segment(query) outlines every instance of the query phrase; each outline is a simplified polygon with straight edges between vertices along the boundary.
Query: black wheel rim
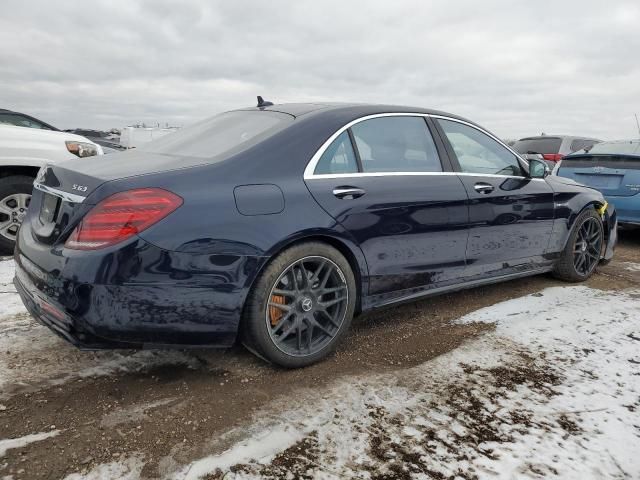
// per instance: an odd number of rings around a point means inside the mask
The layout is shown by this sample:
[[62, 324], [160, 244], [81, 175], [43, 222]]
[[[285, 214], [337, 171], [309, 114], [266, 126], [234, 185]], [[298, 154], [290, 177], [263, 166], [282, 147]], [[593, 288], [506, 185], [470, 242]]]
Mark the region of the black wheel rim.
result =
[[309, 256], [295, 262], [285, 269], [276, 281], [269, 295], [266, 307], [266, 320], [269, 334], [276, 347], [281, 351], [291, 356], [309, 356], [321, 351], [333, 340], [340, 330], [347, 311], [349, 299], [347, 283], [344, 274], [336, 264], [327, 258], [319, 256]]
[[595, 268], [600, 258], [602, 242], [602, 231], [600, 223], [594, 218], [588, 218], [582, 224], [579, 229], [574, 246], [574, 267], [576, 272], [584, 276], [589, 275]]

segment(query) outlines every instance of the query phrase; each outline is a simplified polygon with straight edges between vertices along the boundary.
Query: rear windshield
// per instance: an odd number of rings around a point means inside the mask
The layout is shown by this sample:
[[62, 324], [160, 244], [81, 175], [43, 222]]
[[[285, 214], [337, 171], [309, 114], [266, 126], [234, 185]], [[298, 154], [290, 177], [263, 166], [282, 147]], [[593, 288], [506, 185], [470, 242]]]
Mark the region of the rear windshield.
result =
[[292, 121], [295, 117], [283, 113], [268, 111], [233, 111], [224, 113], [164, 136], [141, 147], [140, 150], [160, 154], [184, 156], [209, 159], [216, 157], [223, 158], [222, 154], [233, 154], [250, 147], [279, 131]]
[[555, 154], [559, 153], [562, 141], [562, 139], [557, 137], [540, 137], [536, 138], [527, 138], [519, 140], [512, 147], [521, 154], [533, 153], [546, 154]]
[[640, 155], [640, 141], [617, 142], [606, 142], [595, 144], [589, 151], [589, 153], [596, 154], [613, 154]]
[[559, 171], [562, 171], [563, 168], [584, 168], [601, 167], [617, 169], [640, 169], [640, 156], [618, 156], [602, 154], [591, 155], [591, 151], [589, 154], [576, 154], [567, 156], [562, 159]]

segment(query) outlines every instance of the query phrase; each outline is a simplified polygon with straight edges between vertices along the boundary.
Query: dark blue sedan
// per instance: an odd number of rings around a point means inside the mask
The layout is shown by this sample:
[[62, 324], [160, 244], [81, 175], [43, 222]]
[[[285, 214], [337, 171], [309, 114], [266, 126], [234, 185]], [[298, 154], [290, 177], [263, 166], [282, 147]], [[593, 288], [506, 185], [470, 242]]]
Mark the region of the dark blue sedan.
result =
[[367, 310], [444, 292], [548, 272], [568, 281], [585, 281], [595, 270], [599, 261], [611, 259], [616, 240], [616, 214], [598, 191], [558, 177], [550, 177], [543, 161], [526, 162], [483, 127], [454, 115], [425, 109], [377, 105], [273, 104], [261, 103], [259, 107], [227, 112], [160, 139], [137, 150], [112, 155], [109, 162], [88, 158], [44, 168], [36, 180], [30, 210], [19, 232], [16, 249], [16, 286], [31, 315], [80, 348], [140, 348], [170, 346], [230, 346], [239, 338], [253, 353], [284, 367], [299, 367], [318, 361], [332, 351], [347, 332], [353, 316]]

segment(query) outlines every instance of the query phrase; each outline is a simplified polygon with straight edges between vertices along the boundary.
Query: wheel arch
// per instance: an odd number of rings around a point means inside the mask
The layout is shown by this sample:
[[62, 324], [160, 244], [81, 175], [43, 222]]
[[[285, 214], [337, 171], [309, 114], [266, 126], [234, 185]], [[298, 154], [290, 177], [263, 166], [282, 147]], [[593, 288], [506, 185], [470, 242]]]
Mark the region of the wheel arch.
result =
[[[363, 294], [368, 291], [368, 269], [364, 255], [358, 246], [350, 240], [327, 232], [304, 232], [279, 243], [266, 253], [267, 260], [261, 264], [247, 286], [247, 293], [251, 290], [268, 265], [282, 252], [296, 245], [307, 242], [318, 242], [328, 244], [340, 252], [346, 259], [349, 263], [354, 275], [356, 283], [356, 314], [361, 312]], [[243, 310], [246, 305], [248, 294], [244, 301]]]
[[[567, 220], [567, 233], [566, 237], [564, 241], [563, 248], [566, 247], [568, 241], [575, 224], [576, 219], [586, 210], [592, 208], [596, 210], [601, 207], [607, 203], [597, 199], [591, 199], [584, 204], [579, 210], [575, 210]], [[607, 243], [610, 235], [610, 229], [609, 222], [603, 221], [603, 229], [605, 244]]]
[[28, 165], [12, 165], [10, 166], [0, 166], [0, 178], [5, 178], [7, 177], [21, 175], [31, 177], [35, 179], [41, 167], [42, 166]]

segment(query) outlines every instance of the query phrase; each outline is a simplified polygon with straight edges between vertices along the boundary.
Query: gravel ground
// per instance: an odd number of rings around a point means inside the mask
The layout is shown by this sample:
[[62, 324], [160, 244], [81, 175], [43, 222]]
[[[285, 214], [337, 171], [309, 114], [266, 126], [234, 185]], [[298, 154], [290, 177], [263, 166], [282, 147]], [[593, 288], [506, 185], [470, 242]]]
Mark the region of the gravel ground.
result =
[[[640, 331], [623, 312], [635, 308], [640, 283], [640, 233], [624, 234], [615, 259], [582, 287], [556, 288], [563, 284], [545, 275], [443, 296], [365, 315], [354, 321], [353, 330], [336, 355], [321, 364], [299, 371], [283, 371], [267, 366], [240, 348], [218, 351], [79, 352], [31, 320], [20, 305], [11, 284], [12, 260], [0, 260], [0, 479], [115, 478], [223, 478], [283, 477], [288, 473], [294, 478], [491, 478], [516, 476], [578, 478], [640, 478], [640, 473], [615, 443], [606, 447], [592, 439], [619, 435], [640, 452], [637, 430], [611, 432], [604, 427], [640, 408], [638, 365], [640, 358], [624, 349], [640, 347]], [[577, 320], [567, 325], [553, 309], [547, 312], [548, 329], [532, 329], [545, 296], [561, 309], [578, 302], [608, 321], [588, 323], [594, 338], [577, 335], [557, 341]], [[599, 398], [597, 409], [611, 409], [610, 421], [602, 423], [580, 415], [585, 398]], [[598, 382], [597, 362], [612, 363], [623, 370], [606, 370], [613, 383]], [[582, 458], [576, 444], [588, 452], [606, 452], [596, 457], [600, 472]], [[600, 398], [602, 386], [621, 392], [611, 407]], [[532, 458], [555, 450], [559, 459], [538, 464]], [[617, 335], [604, 343], [594, 342], [599, 330]], [[496, 321], [489, 321], [481, 313], [501, 302], [500, 310], [487, 310]], [[519, 329], [510, 329], [503, 319], [516, 318]], [[582, 392], [567, 404], [568, 390]], [[624, 347], [622, 356], [614, 355], [619, 341]], [[519, 318], [525, 309], [532, 319]]]

